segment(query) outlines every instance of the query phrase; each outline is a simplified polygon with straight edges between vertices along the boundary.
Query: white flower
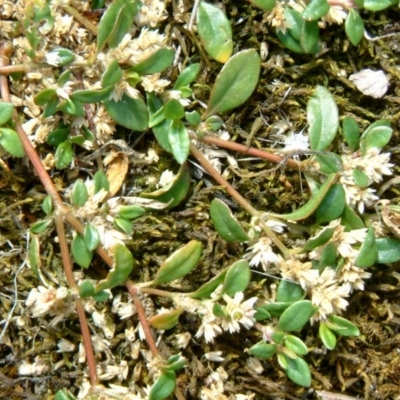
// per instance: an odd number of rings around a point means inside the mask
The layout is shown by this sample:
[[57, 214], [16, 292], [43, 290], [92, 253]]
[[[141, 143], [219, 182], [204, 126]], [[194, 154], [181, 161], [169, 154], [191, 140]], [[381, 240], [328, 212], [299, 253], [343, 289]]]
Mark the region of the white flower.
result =
[[312, 269], [312, 262], [301, 262], [300, 260], [292, 259], [287, 260], [283, 260], [279, 266], [282, 277], [285, 279], [299, 283], [303, 289], [307, 290], [306, 289], [313, 286], [315, 282], [319, 275], [318, 270]]
[[37, 289], [33, 288], [29, 294], [26, 303], [30, 310], [32, 317], [38, 317], [43, 315], [62, 316], [63, 313], [67, 313], [73, 309], [73, 302], [68, 302], [67, 297], [69, 293], [68, 289], [64, 287], [60, 287], [56, 289], [51, 286], [47, 288], [40, 285]]
[[372, 274], [364, 269], [354, 266], [352, 260], [346, 260], [344, 264], [338, 273], [338, 278], [339, 282], [350, 285], [350, 292], [353, 288], [359, 290], [364, 290], [364, 279], [369, 279]]
[[57, 346], [59, 350], [57, 350], [58, 353], [71, 352], [75, 350], [75, 344], [64, 338], [61, 338], [57, 344]]
[[261, 362], [258, 358], [254, 357], [249, 357], [246, 362], [248, 367], [255, 373], [259, 375], [264, 371], [264, 367], [262, 366]]
[[26, 361], [22, 362], [18, 369], [18, 374], [21, 376], [39, 376], [44, 374], [48, 372], [50, 368], [50, 365], [43, 360], [43, 359], [38, 356], [37, 356], [34, 363], [30, 363]]
[[222, 351], [214, 351], [212, 352], [204, 353], [203, 357], [209, 361], [216, 362], [220, 362], [224, 361], [224, 357], [221, 357], [222, 353]]
[[168, 169], [163, 171], [159, 179], [159, 181], [157, 185], [156, 184], [157, 188], [160, 188], [165, 187], [175, 180], [175, 174], [170, 170]]
[[177, 346], [180, 348], [186, 348], [189, 343], [191, 339], [191, 335], [189, 332], [185, 332], [183, 333], [174, 335], [177, 340]]
[[257, 301], [257, 297], [253, 297], [247, 300], [242, 303], [244, 296], [243, 292], [237, 292], [233, 298], [226, 294], [223, 294], [223, 298], [227, 304], [223, 308], [225, 315], [222, 319], [221, 324], [222, 328], [226, 331], [228, 331], [231, 333], [236, 332], [240, 330], [240, 326], [239, 324], [243, 325], [247, 330], [254, 325], [255, 320], [253, 316], [256, 312], [254, 305]]
[[220, 325], [221, 319], [214, 315], [213, 311], [214, 301], [203, 301], [201, 311], [199, 308], [199, 314], [201, 314], [201, 324], [195, 336], [197, 338], [204, 336], [206, 343], [212, 343], [217, 335], [222, 334], [222, 329]]
[[274, 252], [271, 246], [272, 242], [268, 237], [260, 237], [253, 245], [248, 248], [248, 251], [245, 256], [246, 259], [250, 260], [250, 266], [258, 266], [260, 263], [264, 270], [268, 270], [270, 265], [271, 264], [275, 265], [282, 262], [282, 257]]
[[309, 150], [309, 137], [305, 135], [301, 134], [303, 132], [297, 133], [290, 132], [292, 133], [287, 136], [285, 136], [284, 143], [283, 141], [284, 146], [282, 150], [286, 152], [297, 151], [302, 151]]
[[337, 279], [335, 271], [327, 266], [322, 272], [312, 287], [311, 290], [312, 295], [311, 300], [313, 304], [319, 307], [318, 313], [313, 317], [313, 321], [326, 318], [327, 315], [333, 314], [338, 314], [347, 308], [348, 301], [343, 298], [348, 297], [350, 290], [350, 285], [344, 284], [345, 285], [340, 285]]

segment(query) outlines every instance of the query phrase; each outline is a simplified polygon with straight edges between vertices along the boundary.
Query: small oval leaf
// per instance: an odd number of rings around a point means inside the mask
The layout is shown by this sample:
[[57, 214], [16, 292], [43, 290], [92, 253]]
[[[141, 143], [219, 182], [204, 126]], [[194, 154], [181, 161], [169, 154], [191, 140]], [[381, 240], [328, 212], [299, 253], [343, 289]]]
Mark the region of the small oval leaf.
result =
[[218, 75], [211, 93], [207, 109], [203, 117], [206, 118], [211, 115], [227, 111], [243, 104], [250, 96], [253, 92], [258, 82], [260, 71], [261, 60], [258, 54], [253, 48], [249, 50], [244, 50], [234, 55], [224, 66]]
[[230, 24], [226, 16], [219, 8], [212, 4], [202, 1], [199, 6], [197, 14], [197, 30], [203, 45], [208, 54], [217, 61], [224, 63], [228, 60], [232, 53], [233, 49], [232, 32]]
[[250, 281], [251, 271], [247, 260], [239, 260], [229, 267], [224, 280], [222, 291], [222, 293], [225, 293], [232, 297], [238, 292], [243, 292], [247, 287]]
[[75, 260], [78, 265], [85, 269], [89, 267], [93, 257], [93, 252], [87, 249], [82, 235], [78, 234], [77, 234], [73, 240], [71, 246], [71, 252]]
[[279, 329], [287, 332], [301, 330], [314, 314], [316, 311], [316, 307], [312, 305], [311, 301], [307, 300], [301, 300], [289, 306], [282, 314], [279, 319], [278, 328]]
[[310, 127], [309, 128], [310, 146], [312, 150], [319, 151], [325, 151], [335, 137], [339, 126], [339, 119], [338, 108], [334, 99], [330, 92], [324, 86], [317, 86], [316, 90], [308, 102], [307, 107], [307, 119]]
[[159, 269], [153, 281], [153, 285], [155, 285], [170, 282], [183, 277], [190, 273], [197, 264], [200, 258], [202, 249], [201, 243], [193, 240], [176, 251], [170, 256], [166, 260]]
[[233, 215], [231, 211], [227, 205], [218, 199], [214, 199], [211, 203], [210, 212], [211, 217], [215, 228], [220, 236], [225, 240], [229, 242], [244, 242], [249, 240], [248, 236], [244, 230], [241, 225]]

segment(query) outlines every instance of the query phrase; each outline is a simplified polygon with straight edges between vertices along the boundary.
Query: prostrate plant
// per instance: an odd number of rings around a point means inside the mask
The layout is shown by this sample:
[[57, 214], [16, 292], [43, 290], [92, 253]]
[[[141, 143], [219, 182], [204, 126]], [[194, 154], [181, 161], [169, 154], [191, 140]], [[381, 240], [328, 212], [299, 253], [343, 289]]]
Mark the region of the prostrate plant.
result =
[[[30, 226], [29, 263], [41, 285], [31, 291], [25, 304], [33, 317], [54, 316], [53, 325], [70, 316], [74, 299], [92, 316], [93, 324], [103, 332], [105, 339], [91, 338], [81, 312], [80, 320], [91, 382], [81, 384], [80, 398], [97, 391], [113, 397], [163, 399], [175, 392], [178, 397], [182, 395], [176, 385], [176, 371], [187, 365], [187, 360], [178, 353], [165, 360], [161, 358], [147, 323], [138, 295], [162, 296], [170, 300], [174, 307], [160, 310], [147, 321], [156, 330], [163, 331], [175, 328], [183, 311], [198, 316], [200, 321], [195, 337], [211, 344], [223, 333], [234, 334], [245, 328], [253, 344], [245, 353], [262, 360], [276, 355], [277, 361], [291, 380], [302, 386], [311, 386], [311, 374], [306, 357], [308, 350], [299, 333], [307, 323], [318, 324], [321, 341], [329, 349], [335, 349], [337, 336], [356, 336], [360, 333], [353, 323], [339, 316], [347, 307], [349, 295], [355, 290], [364, 290], [364, 280], [372, 275], [367, 269], [379, 263], [398, 261], [400, 241], [384, 237], [378, 238], [374, 226], [367, 226], [361, 215], [379, 199], [373, 185], [392, 173], [389, 155], [380, 151], [391, 139], [392, 129], [387, 121], [374, 122], [360, 136], [357, 122], [349, 116], [342, 121], [342, 136], [347, 145], [341, 147], [339, 137], [339, 114], [334, 98], [325, 87], [318, 86], [307, 106], [308, 135], [296, 134], [273, 154], [241, 145], [245, 152], [299, 168], [306, 178], [312, 196], [308, 203], [291, 213], [282, 215], [256, 210], [215, 171], [199, 149], [217, 139], [219, 145], [239, 149], [240, 145], [209, 136], [210, 131], [220, 134], [224, 121], [220, 115], [245, 103], [258, 85], [261, 59], [254, 49], [242, 50], [233, 55], [233, 40], [229, 22], [224, 13], [213, 5], [201, 1], [197, 15], [197, 31], [205, 51], [212, 59], [224, 64], [211, 88], [207, 104], [203, 104], [194, 96], [202, 64], [193, 62], [182, 69], [172, 86], [161, 74], [173, 65], [176, 54], [164, 35], [146, 26], [137, 33], [131, 23], [154, 14], [157, 18], [147, 22], [153, 28], [164, 13], [157, 13], [135, 0], [114, 0], [106, 10], [97, 28], [87, 21], [82, 22], [97, 38], [97, 43], [81, 45], [86, 34], [62, 9], [81, 19], [76, 10], [57, 2], [31, 2], [21, 20], [29, 47], [25, 52], [32, 60], [31, 65], [14, 66], [14, 90], [21, 94], [28, 85], [27, 114], [31, 119], [21, 125], [9, 100], [0, 104], [0, 145], [13, 156], [23, 156], [19, 135], [48, 193], [42, 205], [46, 218]], [[180, 247], [164, 260], [151, 280], [133, 283], [129, 279], [134, 268], [139, 265], [125, 243], [134, 231], [135, 220], [152, 211], [169, 210], [181, 204], [189, 192], [191, 180], [187, 159], [191, 151], [201, 164], [251, 216], [250, 229], [245, 229], [222, 200], [212, 200], [210, 214], [217, 233], [229, 243], [246, 243], [249, 251], [191, 294], [167, 290], [168, 286], [192, 272], [201, 259], [202, 245], [193, 239]], [[78, 159], [77, 152], [98, 148], [98, 158], [118, 125], [139, 133], [151, 129], [159, 145], [173, 156], [180, 169], [167, 185], [152, 192], [143, 192], [138, 196], [115, 196], [123, 180], [114, 189], [110, 172], [99, 171], [84, 183], [80, 178], [60, 197], [25, 135], [23, 127], [37, 144], [46, 142], [57, 149], [46, 160], [46, 166], [64, 170]], [[127, 379], [127, 364], [115, 365], [112, 358], [98, 379], [93, 356], [89, 363], [91, 340], [97, 354], [101, 354], [115, 334], [115, 325], [107, 311], [99, 311], [99, 302], [109, 302], [114, 288], [126, 284], [134, 304], [122, 302], [118, 294], [113, 300], [112, 311], [123, 319], [139, 314], [137, 326], [128, 328], [124, 335], [138, 358], [139, 348], [146, 362], [148, 387], [132, 389], [115, 384], [107, 388], [98, 386], [98, 380]], [[319, 48], [318, 21], [334, 9], [325, 1], [311, 1], [306, 7], [290, 1], [286, 8], [274, 1], [253, 1], [256, 6], [284, 15], [291, 27], [277, 35], [286, 46], [300, 52], [315, 53]], [[42, 269], [42, 242], [51, 232], [55, 223], [69, 289], [62, 282], [56, 289], [47, 281]], [[276, 293], [269, 293], [264, 281], [251, 285], [251, 268], [261, 266], [264, 271], [280, 280]], [[87, 275], [96, 251], [111, 268], [105, 279], [93, 279]], [[358, 43], [360, 26], [355, 8], [349, 7], [349, 39]], [[202, 387], [202, 397], [223, 395], [223, 384], [213, 389]], [[177, 339], [183, 349], [191, 339], [191, 332], [183, 332]], [[71, 28], [67, 42], [63, 42], [60, 20]], [[121, 171], [127, 172], [127, 146], [123, 146]], [[296, 149], [299, 156], [311, 155], [303, 162], [287, 159]], [[56, 399], [74, 399], [67, 389], [57, 392]], [[147, 340], [150, 351], [142, 350], [136, 331]], [[69, 251], [82, 270], [73, 273]], [[72, 226], [68, 243], [63, 226], [64, 220]], [[206, 353], [206, 359], [221, 361], [221, 354]], [[136, 157], [150, 163], [150, 155], [136, 153]], [[221, 370], [212, 378], [223, 382], [225, 376]], [[373, 11], [374, 3], [365, 1], [364, 7]], [[65, 341], [59, 342], [60, 352], [67, 347]], [[311, 227], [300, 225], [303, 220], [311, 221]], [[24, 80], [16, 72], [29, 72]], [[32, 80], [41, 78], [41, 83], [33, 85]], [[56, 41], [49, 44], [49, 34]], [[86, 359], [80, 352], [79, 361]]]
[[266, 21], [273, 27], [278, 38], [283, 45], [293, 52], [304, 54], [315, 54], [322, 50], [320, 34], [320, 28], [325, 28], [329, 25], [336, 24], [344, 24], [346, 34], [350, 42], [355, 46], [359, 44], [364, 35], [364, 23], [362, 18], [360, 12], [364, 10], [374, 12], [384, 10], [399, 3], [395, 0], [348, 0], [350, 1], [314, 0], [307, 1], [301, 0], [292, 0], [288, 1], [278, 0], [248, 0], [253, 5], [267, 12]]

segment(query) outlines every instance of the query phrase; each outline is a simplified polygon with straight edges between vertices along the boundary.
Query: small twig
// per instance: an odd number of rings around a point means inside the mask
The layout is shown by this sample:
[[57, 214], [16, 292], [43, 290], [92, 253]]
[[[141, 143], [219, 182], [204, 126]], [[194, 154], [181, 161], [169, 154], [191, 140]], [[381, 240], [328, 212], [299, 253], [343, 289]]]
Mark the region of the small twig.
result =
[[232, 196], [242, 208], [248, 212], [252, 216], [258, 216], [259, 212], [235, 189], [220, 175], [208, 161], [201, 152], [197, 149], [195, 145], [191, 144], [190, 150], [193, 156], [198, 160], [202, 167], [206, 170], [209, 175], [213, 177], [216, 182], [220, 185], [225, 187], [228, 194]]
[[99, 383], [97, 372], [95, 359], [88, 325], [82, 301], [80, 297], [78, 297], [79, 292], [73, 274], [73, 269], [71, 260], [65, 235], [64, 224], [63, 218], [60, 210], [57, 210], [55, 217], [55, 224], [57, 232], [64, 271], [68, 284], [74, 294], [76, 309], [80, 325], [86, 356], [91, 386], [94, 387]]
[[190, 134], [190, 138], [209, 144], [213, 144], [219, 147], [247, 154], [267, 160], [276, 163], [280, 163], [285, 162], [288, 167], [302, 170], [302, 164], [292, 159], [281, 156], [274, 154], [261, 150], [233, 142], [220, 139], [209, 135], [205, 135], [204, 137], [199, 137], [194, 134]]
[[72, 16], [79, 22], [94, 35], [97, 36], [98, 32], [98, 30], [96, 26], [89, 20], [81, 15], [77, 10], [70, 6], [65, 4], [60, 4], [60, 5], [64, 10], [65, 11]]

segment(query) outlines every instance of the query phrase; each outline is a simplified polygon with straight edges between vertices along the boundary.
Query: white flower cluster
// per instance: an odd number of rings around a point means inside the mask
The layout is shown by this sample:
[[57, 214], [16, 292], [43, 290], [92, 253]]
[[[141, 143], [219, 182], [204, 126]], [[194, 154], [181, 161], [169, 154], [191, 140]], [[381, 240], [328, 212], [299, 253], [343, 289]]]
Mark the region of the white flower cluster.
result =
[[374, 194], [376, 190], [369, 187], [361, 187], [357, 185], [354, 180], [354, 170], [358, 169], [364, 173], [368, 178], [368, 186], [374, 183], [378, 183], [383, 179], [383, 175], [391, 175], [394, 164], [389, 163], [390, 155], [389, 153], [384, 153], [380, 154], [380, 150], [377, 148], [370, 148], [364, 156], [355, 154], [342, 156], [343, 166], [343, 170], [340, 182], [345, 190], [347, 203], [352, 207], [356, 207], [360, 213], [363, 213], [365, 208], [370, 206], [380, 198]]
[[222, 316], [216, 316], [214, 313], [214, 308], [221, 296], [222, 285], [220, 285], [214, 292], [211, 300], [205, 300], [201, 301], [189, 298], [183, 295], [175, 299], [175, 303], [186, 311], [197, 314], [201, 316], [201, 324], [196, 334], [197, 339], [204, 336], [206, 343], [212, 343], [215, 337], [225, 331], [232, 333], [240, 331], [241, 325], [247, 329], [253, 326], [255, 321], [254, 316], [256, 311], [253, 305], [257, 302], [257, 297], [253, 297], [247, 300], [243, 301], [245, 295], [241, 292], [237, 292], [233, 298], [226, 294], [222, 294], [222, 298], [226, 304], [221, 306]]

